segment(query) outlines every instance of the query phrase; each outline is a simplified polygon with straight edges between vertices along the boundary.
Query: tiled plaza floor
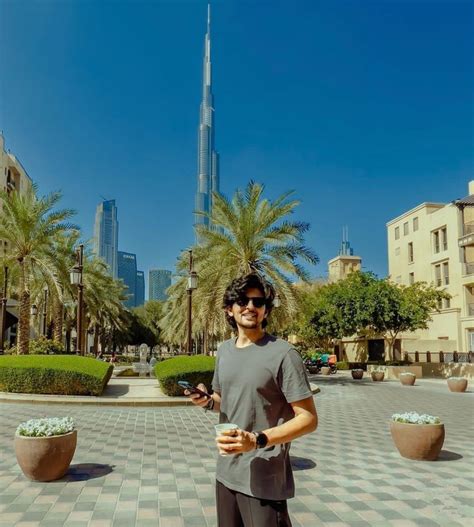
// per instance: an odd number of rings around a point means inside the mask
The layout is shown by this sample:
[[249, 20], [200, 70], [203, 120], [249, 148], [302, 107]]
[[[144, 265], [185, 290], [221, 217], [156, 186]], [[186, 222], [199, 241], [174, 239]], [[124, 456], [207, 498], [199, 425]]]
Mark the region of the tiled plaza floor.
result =
[[[215, 526], [214, 479], [215, 453], [212, 426], [218, 417], [193, 407], [167, 408], [147, 408], [12, 404], [2, 403], [0, 407], [0, 527], [46, 526], [50, 527], [149, 526], [160, 527]], [[420, 381], [418, 386], [404, 387], [395, 382], [354, 381], [340, 375], [324, 378], [316, 377], [322, 393], [315, 396], [321, 424], [315, 433], [294, 442], [292, 450], [298, 496], [289, 502], [294, 527], [339, 526], [474, 526], [473, 490], [474, 486], [473, 459], [474, 448], [473, 419], [474, 393], [456, 394], [448, 392], [445, 382]], [[17, 423], [33, 417], [72, 415], [78, 427], [78, 447], [68, 475], [61, 482], [35, 483], [25, 479], [16, 463], [12, 440]], [[441, 458], [435, 462], [415, 462], [401, 458], [394, 448], [387, 423], [392, 413], [409, 410], [430, 413], [441, 417], [446, 427], [446, 438]]]

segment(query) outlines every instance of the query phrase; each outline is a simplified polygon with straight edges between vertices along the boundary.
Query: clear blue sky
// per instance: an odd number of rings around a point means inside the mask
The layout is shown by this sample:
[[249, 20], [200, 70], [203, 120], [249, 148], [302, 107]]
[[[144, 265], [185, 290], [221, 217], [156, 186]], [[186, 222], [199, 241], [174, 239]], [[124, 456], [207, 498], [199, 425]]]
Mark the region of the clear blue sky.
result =
[[[315, 277], [326, 274], [327, 260], [339, 253], [342, 225], [349, 225], [350, 241], [366, 268], [383, 277], [387, 272], [385, 222], [424, 201], [446, 202], [467, 194], [467, 181], [473, 178], [473, 3], [456, 1], [384, 1], [374, 2], [264, 1], [240, 2], [228, 0], [212, 3], [212, 46], [216, 116], [216, 145], [221, 155], [221, 191], [228, 195], [252, 179], [264, 183], [270, 199], [291, 188], [303, 202], [294, 217], [312, 223], [305, 242], [321, 257], [321, 263], [310, 271]], [[86, 239], [92, 236], [96, 204], [104, 197], [117, 200], [120, 226], [119, 249], [137, 253], [139, 269], [173, 268], [177, 254], [193, 242], [192, 217], [196, 187], [197, 124], [201, 90], [202, 49], [206, 23], [206, 1], [5, 1], [0, 1], [0, 66], [1, 88], [0, 123], [9, 149], [18, 156], [43, 193], [59, 189], [64, 193], [63, 206], [74, 207]]]

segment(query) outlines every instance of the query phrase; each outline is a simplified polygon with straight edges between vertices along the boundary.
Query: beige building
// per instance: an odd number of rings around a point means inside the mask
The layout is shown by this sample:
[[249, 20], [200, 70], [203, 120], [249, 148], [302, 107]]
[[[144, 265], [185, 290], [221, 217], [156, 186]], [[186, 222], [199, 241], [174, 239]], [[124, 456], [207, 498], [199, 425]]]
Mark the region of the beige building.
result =
[[440, 303], [438, 312], [434, 312], [428, 329], [401, 335], [401, 352], [466, 352], [474, 350], [474, 180], [469, 185], [469, 197], [446, 204], [438, 203], [423, 203], [387, 223], [389, 276], [396, 283], [408, 285], [416, 281], [424, 281], [448, 292], [453, 297]]
[[345, 279], [352, 271], [361, 271], [361, 264], [362, 260], [361, 257], [354, 255], [348, 239], [348, 229], [347, 227], [343, 229], [343, 239], [339, 255], [328, 262], [328, 281], [331, 283]]

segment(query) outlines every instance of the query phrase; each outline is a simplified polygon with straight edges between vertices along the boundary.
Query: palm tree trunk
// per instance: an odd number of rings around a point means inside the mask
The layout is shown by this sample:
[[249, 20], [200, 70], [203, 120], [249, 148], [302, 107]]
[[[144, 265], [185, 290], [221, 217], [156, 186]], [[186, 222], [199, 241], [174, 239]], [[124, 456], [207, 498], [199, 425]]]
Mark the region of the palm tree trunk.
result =
[[94, 355], [97, 356], [98, 354], [99, 334], [99, 325], [95, 323], [94, 330], [93, 350]]
[[54, 304], [53, 329], [53, 340], [59, 343], [63, 344], [63, 306], [62, 302], [58, 299], [56, 299]]
[[23, 260], [19, 262], [20, 264], [20, 297], [18, 338], [17, 343], [18, 354], [28, 354], [29, 350], [30, 324], [30, 293], [27, 285], [25, 264]]

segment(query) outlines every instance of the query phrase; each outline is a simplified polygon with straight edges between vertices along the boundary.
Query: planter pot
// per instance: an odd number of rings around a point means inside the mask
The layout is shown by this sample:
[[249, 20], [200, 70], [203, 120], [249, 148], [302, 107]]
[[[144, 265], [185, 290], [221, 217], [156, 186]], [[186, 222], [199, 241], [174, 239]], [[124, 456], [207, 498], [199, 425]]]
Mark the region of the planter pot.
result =
[[379, 382], [383, 381], [384, 377], [384, 372], [371, 372], [371, 377], [373, 381]]
[[329, 375], [330, 373], [330, 367], [324, 366], [321, 369], [322, 376], [323, 375]]
[[26, 477], [32, 480], [45, 482], [59, 479], [64, 476], [68, 469], [76, 448], [77, 440], [77, 430], [62, 435], [47, 437], [26, 437], [16, 434], [14, 441], [15, 451], [18, 463]]
[[353, 379], [362, 379], [363, 377], [364, 371], [362, 370], [351, 370], [351, 374]]
[[391, 421], [390, 425], [390, 429], [393, 441], [401, 456], [409, 459], [416, 460], [432, 461], [437, 459], [443, 445], [445, 434], [444, 424], [409, 424]]
[[416, 379], [416, 375], [408, 373], [401, 373], [399, 377], [400, 381], [402, 385], [411, 386], [415, 384]]
[[467, 388], [468, 382], [469, 381], [465, 378], [448, 378], [447, 381], [448, 386], [450, 391], [453, 392], [465, 392]]

